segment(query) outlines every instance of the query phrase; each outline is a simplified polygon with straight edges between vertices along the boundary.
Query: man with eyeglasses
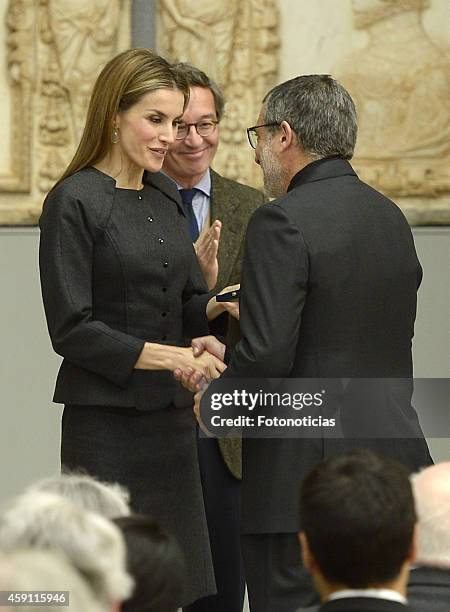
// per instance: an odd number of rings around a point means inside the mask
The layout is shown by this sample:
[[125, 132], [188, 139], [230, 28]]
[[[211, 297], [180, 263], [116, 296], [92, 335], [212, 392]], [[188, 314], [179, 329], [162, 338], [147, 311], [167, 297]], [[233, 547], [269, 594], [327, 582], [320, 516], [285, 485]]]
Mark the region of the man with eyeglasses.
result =
[[[211, 168], [220, 140], [220, 122], [224, 109], [224, 97], [216, 84], [203, 72], [189, 64], [182, 63], [175, 66], [187, 78], [190, 85], [190, 100], [180, 123], [175, 143], [171, 145], [165, 159], [163, 170], [177, 184], [199, 261], [209, 288], [216, 293], [226, 287], [240, 282], [244, 237], [248, 221], [253, 211], [267, 200], [264, 194], [252, 188], [221, 176]], [[200, 470], [218, 594], [196, 602], [187, 608], [187, 612], [241, 612], [245, 587], [240, 548], [240, 503], [241, 445], [238, 439], [199, 438], [198, 443]], [[227, 343], [233, 345], [239, 338], [239, 326], [236, 320], [224, 314], [220, 326], [213, 329], [214, 333], [227, 337]]]
[[[359, 445], [390, 456], [414, 471], [432, 462], [411, 401], [412, 379], [411, 341], [413, 336], [417, 294], [422, 274], [409, 225], [401, 211], [393, 202], [361, 181], [349, 163], [356, 143], [357, 123], [355, 106], [348, 92], [328, 75], [299, 76], [275, 87], [265, 96], [256, 125], [248, 129], [249, 144], [255, 149], [255, 161], [261, 166], [267, 194], [277, 199], [257, 209], [248, 224], [240, 294], [242, 340], [233, 348], [226, 372], [209, 384], [209, 396], [224, 389], [223, 379], [260, 379], [317, 379], [319, 385], [327, 385], [327, 379], [335, 379], [334, 391], [339, 402], [342, 437], [334, 439], [319, 430], [314, 438], [276, 437], [253, 437], [243, 439], [242, 525], [242, 547], [251, 612], [290, 612], [319, 603], [308, 576], [301, 564], [296, 533], [300, 531], [297, 492], [306, 473], [323, 458]], [[195, 350], [208, 350], [223, 358], [225, 350], [214, 337], [194, 339]], [[197, 390], [195, 411], [198, 416], [201, 396], [196, 375], [184, 374], [178, 377], [187, 387]], [[326, 403], [312, 414], [327, 416], [330, 405]]]

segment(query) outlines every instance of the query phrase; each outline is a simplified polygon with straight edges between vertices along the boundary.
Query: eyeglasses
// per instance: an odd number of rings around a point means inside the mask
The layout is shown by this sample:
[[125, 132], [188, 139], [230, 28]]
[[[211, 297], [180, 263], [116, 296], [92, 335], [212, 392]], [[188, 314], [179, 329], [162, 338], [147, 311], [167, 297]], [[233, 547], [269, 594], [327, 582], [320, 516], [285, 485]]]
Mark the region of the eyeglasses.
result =
[[277, 123], [270, 123], [268, 124], [262, 124], [254, 126], [247, 128], [247, 134], [249, 143], [252, 148], [255, 149], [257, 145], [258, 141], [258, 134], [256, 130], [256, 129], [261, 127], [278, 126], [281, 124]]
[[206, 120], [195, 123], [185, 123], [181, 122], [177, 124], [177, 133], [175, 137], [177, 140], [181, 140], [187, 137], [189, 133], [191, 127], [194, 127], [198, 135], [205, 137], [209, 136], [214, 132], [219, 121], [215, 120]]

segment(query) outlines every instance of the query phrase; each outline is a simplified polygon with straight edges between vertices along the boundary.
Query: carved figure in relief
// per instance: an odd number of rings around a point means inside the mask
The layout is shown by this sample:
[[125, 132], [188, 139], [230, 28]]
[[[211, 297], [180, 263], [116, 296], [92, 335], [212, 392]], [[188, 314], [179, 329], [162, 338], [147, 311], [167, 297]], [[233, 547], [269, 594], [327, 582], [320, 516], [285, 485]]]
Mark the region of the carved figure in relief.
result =
[[[108, 59], [123, 48], [129, 46], [128, 17], [132, 0], [31, 0], [8, 0], [5, 12], [6, 37], [5, 44], [7, 51], [6, 59], [11, 112], [10, 124], [9, 168], [0, 173], [0, 192], [4, 193], [0, 202], [0, 223], [34, 223], [40, 213], [43, 195], [59, 177], [73, 154], [86, 113], [88, 98], [96, 76]], [[30, 193], [17, 204], [9, 205], [9, 194]]]
[[22, 79], [31, 80], [34, 75], [33, 48], [31, 32], [32, 31], [34, 16], [34, 0], [10, 0], [5, 18], [6, 25], [9, 31], [7, 37], [6, 43], [8, 50], [8, 67], [10, 79], [14, 83], [19, 83]]
[[336, 71], [355, 99], [359, 116], [359, 145], [355, 154], [358, 160], [403, 160], [395, 167], [394, 176], [377, 177], [384, 183], [384, 189], [396, 191], [402, 194], [423, 192], [432, 195], [436, 191], [442, 191], [450, 188], [450, 179], [441, 168], [430, 166], [430, 160], [440, 161], [450, 153], [450, 57], [433, 42], [424, 29], [421, 20], [423, 10], [430, 6], [430, 0], [352, 0], [355, 28], [366, 30], [369, 37], [368, 46], [347, 56]]
[[215, 167], [229, 178], [259, 186], [260, 178], [245, 147], [246, 134], [245, 129], [255, 116], [264, 92], [273, 84], [277, 73], [279, 40], [277, 35], [278, 13], [276, 0], [231, 0], [227, 2], [220, 0], [162, 0], [158, 4], [158, 49], [171, 60], [178, 62], [188, 62], [198, 66], [217, 81], [224, 91], [227, 101], [226, 113], [221, 126], [221, 145], [215, 160]]
[[233, 38], [238, 10], [238, 0], [229, 0], [225, 2], [221, 0], [165, 0], [161, 4], [161, 16], [164, 26], [165, 34], [170, 42], [167, 50], [170, 56], [175, 58], [179, 61], [188, 61], [195, 65], [201, 65], [204, 70], [215, 75], [222, 74], [226, 82], [230, 67], [230, 56], [233, 44]]
[[71, 0], [48, 0], [49, 24], [53, 37], [53, 42], [58, 60], [58, 64], [62, 83], [69, 93], [77, 136], [83, 122], [92, 85], [100, 68], [107, 60], [115, 50], [118, 26], [122, 2], [121, 0], [79, 0], [75, 3]]
[[40, 0], [40, 37], [45, 50], [41, 76], [40, 96], [43, 102], [43, 110], [39, 123], [39, 141], [42, 146], [38, 184], [39, 190], [45, 193], [60, 175], [64, 166], [73, 154], [75, 143], [79, 138], [86, 112], [92, 85], [99, 71], [107, 60], [117, 49], [118, 28], [124, 5], [123, 0], [79, 0], [76, 4], [71, 0]]

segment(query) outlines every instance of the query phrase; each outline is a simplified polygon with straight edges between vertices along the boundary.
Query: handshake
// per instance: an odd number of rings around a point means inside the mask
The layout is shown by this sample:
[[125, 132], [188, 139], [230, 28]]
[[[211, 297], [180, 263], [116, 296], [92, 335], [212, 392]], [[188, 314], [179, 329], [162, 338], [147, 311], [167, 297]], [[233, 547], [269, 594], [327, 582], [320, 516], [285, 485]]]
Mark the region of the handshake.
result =
[[182, 349], [185, 350], [191, 350], [193, 359], [192, 364], [186, 362], [186, 367], [177, 367], [174, 371], [175, 378], [186, 388], [190, 391], [195, 393], [193, 410], [201, 428], [208, 437], [209, 432], [203, 423], [200, 414], [200, 404], [202, 396], [212, 379], [218, 378], [227, 367], [224, 363], [225, 345], [223, 344], [213, 336], [207, 336], [192, 339], [191, 349]]
[[[178, 358], [172, 365], [171, 369], [175, 377], [185, 388], [195, 393], [201, 390], [214, 379], [219, 377], [226, 368], [224, 362], [225, 346], [212, 335], [192, 339], [191, 348], [179, 350]], [[225, 287], [218, 295], [209, 300], [206, 311], [207, 317], [210, 321], [223, 312], [227, 312], [232, 316], [239, 320], [239, 303], [238, 299], [240, 284]]]
[[180, 358], [173, 372], [175, 377], [185, 388], [194, 393], [199, 391], [212, 380], [219, 377], [226, 368], [224, 363], [225, 347], [218, 339], [213, 336], [206, 336], [192, 339], [191, 348], [182, 349], [183, 353], [180, 353]]

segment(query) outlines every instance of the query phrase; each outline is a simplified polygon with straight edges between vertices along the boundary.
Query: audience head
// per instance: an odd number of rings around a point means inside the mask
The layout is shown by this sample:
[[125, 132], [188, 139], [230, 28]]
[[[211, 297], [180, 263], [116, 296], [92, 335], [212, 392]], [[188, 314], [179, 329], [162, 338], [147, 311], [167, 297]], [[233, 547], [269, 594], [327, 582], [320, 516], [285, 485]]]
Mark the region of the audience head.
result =
[[143, 515], [133, 515], [116, 519], [115, 523], [121, 530], [126, 543], [128, 571], [134, 580], [135, 586], [132, 596], [122, 604], [122, 612], [174, 612], [182, 602], [183, 590], [186, 570], [183, 555], [175, 538], [160, 527], [151, 517]]
[[117, 527], [104, 517], [84, 510], [60, 496], [45, 492], [31, 491], [13, 499], [0, 516], [0, 550], [7, 551], [23, 548], [54, 551], [65, 556], [86, 580], [99, 602], [110, 609], [119, 602], [128, 597], [132, 590], [132, 581], [126, 571], [126, 552], [122, 536]]
[[301, 488], [300, 503], [301, 545], [305, 565], [312, 575], [317, 588], [322, 597], [328, 596], [330, 592], [344, 588], [394, 588], [403, 593], [406, 586], [409, 564], [414, 555], [414, 533], [416, 520], [413, 497], [407, 470], [395, 461], [377, 455], [367, 450], [353, 450], [326, 460], [316, 466], [305, 479]]
[[418, 518], [418, 538], [417, 559], [420, 564], [435, 566], [450, 569], [450, 462], [444, 462], [427, 468], [411, 477], [412, 486], [415, 498]]
[[218, 125], [222, 117], [225, 103], [223, 95], [216, 83], [203, 72], [197, 68], [187, 63], [180, 63], [173, 66], [188, 82], [190, 90], [190, 97], [182, 117], [182, 121], [178, 128], [178, 133], [174, 143], [170, 146], [163, 165], [164, 171], [184, 188], [192, 188], [200, 181], [211, 165], [218, 148], [220, 132]]
[[[72, 612], [102, 612], [102, 609], [82, 577], [70, 564], [65, 557], [52, 552], [28, 549], [0, 553], [0, 590], [5, 591], [63, 591], [69, 591], [70, 608], [65, 608], [49, 604], [39, 606], [40, 612], [57, 612], [63, 609], [68, 609]], [[2, 608], [2, 612], [32, 612], [36, 611], [36, 605], [26, 604]]]
[[42, 480], [30, 488], [31, 491], [44, 491], [57, 494], [71, 501], [85, 510], [97, 513], [105, 517], [110, 519], [122, 516], [126, 516], [130, 513], [129, 502], [129, 493], [125, 488], [116, 483], [107, 483], [101, 482], [86, 474], [76, 473], [64, 473]]
[[278, 197], [286, 193], [291, 178], [303, 167], [312, 161], [332, 156], [338, 156], [345, 159], [352, 159], [356, 141], [357, 129], [357, 116], [352, 98], [342, 85], [328, 75], [306, 75], [297, 77], [282, 83], [270, 90], [265, 97], [256, 125], [248, 130], [250, 142], [255, 149], [255, 160], [262, 168], [266, 190], [271, 196]]

